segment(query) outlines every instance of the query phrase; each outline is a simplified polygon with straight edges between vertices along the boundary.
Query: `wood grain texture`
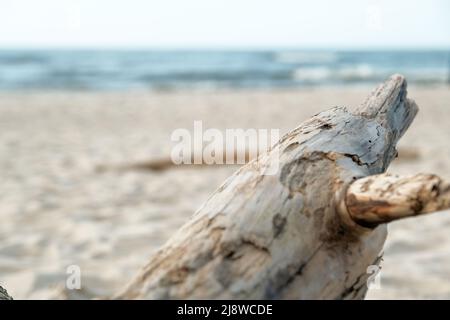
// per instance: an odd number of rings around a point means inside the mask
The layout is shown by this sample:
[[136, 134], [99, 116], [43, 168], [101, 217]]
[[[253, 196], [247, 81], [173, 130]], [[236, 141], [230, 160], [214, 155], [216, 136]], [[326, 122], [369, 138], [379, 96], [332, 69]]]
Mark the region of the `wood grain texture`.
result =
[[438, 211], [448, 209], [450, 209], [450, 184], [444, 181], [437, 176], [429, 174], [420, 174], [408, 176], [402, 176], [387, 174], [381, 174], [360, 179], [351, 184], [346, 192], [345, 202], [348, 212], [352, 219], [362, 226], [372, 227], [395, 220]]
[[[269, 151], [241, 168], [224, 182], [180, 230], [158, 251], [150, 258], [148, 263], [116, 298], [129, 299], [185, 299], [350, 299], [363, 298], [366, 292], [367, 266], [380, 262], [380, 255], [386, 236], [386, 225], [381, 225], [375, 228], [365, 228], [354, 222], [342, 207], [348, 185], [360, 178], [384, 172], [396, 154], [395, 146], [398, 140], [408, 128], [417, 112], [417, 107], [413, 101], [407, 99], [406, 82], [402, 76], [394, 75], [372, 93], [367, 100], [354, 113], [343, 107], [336, 107], [316, 115], [286, 135]], [[264, 175], [275, 162], [279, 163], [279, 169], [275, 175]]]

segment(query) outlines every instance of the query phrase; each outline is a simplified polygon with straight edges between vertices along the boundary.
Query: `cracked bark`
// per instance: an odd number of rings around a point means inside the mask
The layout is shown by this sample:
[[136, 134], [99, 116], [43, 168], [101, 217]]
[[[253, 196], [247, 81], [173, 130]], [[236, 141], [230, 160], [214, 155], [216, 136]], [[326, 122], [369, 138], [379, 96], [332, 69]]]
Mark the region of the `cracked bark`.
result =
[[[345, 199], [348, 186], [359, 179], [384, 172], [396, 154], [396, 143], [409, 126], [418, 110], [414, 102], [406, 98], [406, 81], [401, 75], [394, 75], [372, 93], [361, 106], [352, 112], [342, 107], [336, 107], [316, 115], [286, 135], [269, 151], [241, 168], [214, 193], [181, 229], [177, 231], [163, 247], [152, 256], [148, 263], [116, 298], [132, 298], [155, 299], [167, 298], [214, 299], [321, 299], [363, 298], [367, 289], [364, 280], [368, 277], [367, 266], [378, 262], [387, 232], [382, 220], [368, 228], [357, 222], [359, 217]], [[264, 175], [276, 161], [280, 168], [274, 175]]]

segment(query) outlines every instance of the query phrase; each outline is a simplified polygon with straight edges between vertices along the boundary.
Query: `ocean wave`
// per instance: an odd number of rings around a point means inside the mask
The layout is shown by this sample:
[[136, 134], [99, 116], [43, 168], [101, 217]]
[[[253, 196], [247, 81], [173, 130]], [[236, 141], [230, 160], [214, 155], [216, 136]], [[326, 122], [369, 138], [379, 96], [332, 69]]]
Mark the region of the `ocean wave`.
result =
[[376, 80], [383, 77], [383, 73], [376, 72], [374, 68], [366, 64], [356, 64], [356, 65], [336, 67], [330, 67], [324, 66], [300, 68], [296, 69], [293, 73], [293, 78], [298, 81], [310, 82], [333, 81], [359, 81]]
[[43, 54], [23, 53], [17, 54], [13, 52], [0, 52], [0, 65], [5, 65], [10, 66], [15, 65], [19, 66], [23, 65], [42, 64], [48, 63], [51, 59]]
[[331, 63], [337, 61], [337, 55], [332, 52], [297, 52], [281, 52], [277, 54], [275, 60], [280, 63], [301, 64], [310, 64], [327, 63]]
[[411, 71], [406, 74], [410, 82], [413, 82], [421, 84], [438, 83], [444, 83], [450, 81], [450, 71], [449, 71], [442, 69], [438, 70], [428, 69], [421, 69], [423, 70]]
[[337, 70], [337, 75], [339, 79], [348, 80], [364, 80], [377, 79], [380, 75], [379, 73], [377, 74], [374, 68], [367, 64], [359, 64], [342, 68]]
[[294, 80], [305, 81], [313, 81], [318, 82], [324, 80], [333, 78], [332, 77], [332, 71], [330, 68], [326, 67], [310, 67], [306, 68], [301, 68], [294, 70], [293, 75]]
[[320, 84], [323, 83], [364, 83], [381, 81], [391, 74], [399, 72], [405, 75], [411, 83], [416, 83], [426, 84], [439, 83], [445, 83], [448, 79], [449, 75], [447, 71], [443, 69], [429, 70], [431, 69], [418, 68], [414, 70], [405, 70], [377, 68], [368, 64], [354, 64], [356, 65], [330, 66], [305, 67], [295, 69], [292, 73], [292, 79], [297, 82], [304, 83]]
[[150, 82], [165, 81], [169, 80], [176, 81], [234, 81], [256, 80], [255, 81], [267, 79], [268, 80], [290, 80], [290, 72], [282, 70], [241, 70], [237, 71], [217, 70], [197, 71], [191, 70], [190, 71], [163, 73], [146, 73], [139, 77], [140, 80]]
[[157, 51], [53, 51], [0, 51], [0, 90], [38, 88], [109, 90], [143, 88], [223, 88], [264, 88], [297, 87], [304, 85], [343, 85], [372, 84], [383, 80], [393, 73], [403, 73], [410, 83], [425, 84], [442, 84], [450, 81], [448, 53], [443, 51], [422, 52], [410, 51], [381, 52], [331, 51], [309, 51], [287, 50], [231, 52], [225, 51], [194, 51], [190, 52], [178, 51], [161, 52]]

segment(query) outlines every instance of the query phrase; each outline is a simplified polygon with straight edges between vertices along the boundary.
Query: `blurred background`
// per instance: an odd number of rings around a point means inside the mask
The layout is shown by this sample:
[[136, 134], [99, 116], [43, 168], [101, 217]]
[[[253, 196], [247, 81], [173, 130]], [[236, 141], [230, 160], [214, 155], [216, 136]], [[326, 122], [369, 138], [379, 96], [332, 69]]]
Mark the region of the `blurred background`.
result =
[[[81, 299], [111, 296], [126, 284], [148, 258], [177, 228], [181, 226], [236, 167], [228, 166], [173, 167], [167, 164], [172, 146], [170, 135], [177, 128], [193, 129], [193, 120], [203, 120], [204, 126], [223, 130], [229, 128], [255, 128], [278, 129], [285, 133], [316, 113], [335, 105], [355, 106], [362, 102], [374, 86], [395, 72], [405, 75], [409, 84], [409, 97], [415, 99], [421, 110], [413, 125], [400, 143], [399, 157], [388, 170], [404, 174], [432, 172], [450, 180], [450, 2], [443, 0], [362, 0], [327, 1], [263, 0], [164, 0], [61, 0], [0, 0], [0, 185], [0, 282], [16, 299]], [[390, 228], [381, 277], [381, 288], [370, 290], [368, 299], [450, 298], [450, 212], [443, 213], [394, 223]], [[82, 290], [69, 290], [65, 285], [69, 265], [79, 266], [82, 271]]]
[[411, 83], [422, 85], [442, 85], [450, 82], [450, 53], [444, 49], [352, 50], [271, 49], [210, 50], [206, 49], [176, 50], [127, 50], [102, 49], [91, 50], [45, 49], [40, 50], [5, 50], [0, 53], [0, 65], [1, 69], [0, 90], [87, 90], [91, 91], [132, 90], [149, 90], [153, 91], [187, 89], [191, 90], [238, 89], [255, 88], [260, 89], [329, 86], [350, 86], [373, 85], [394, 73], [403, 73]]

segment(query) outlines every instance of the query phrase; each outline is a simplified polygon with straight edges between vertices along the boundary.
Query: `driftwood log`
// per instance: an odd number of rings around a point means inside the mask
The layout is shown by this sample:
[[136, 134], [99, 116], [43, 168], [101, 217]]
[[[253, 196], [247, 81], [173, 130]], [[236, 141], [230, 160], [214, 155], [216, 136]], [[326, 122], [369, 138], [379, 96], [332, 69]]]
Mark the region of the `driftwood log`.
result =
[[0, 286], [0, 300], [13, 300], [11, 296], [9, 296], [7, 291], [4, 288]]
[[[244, 166], [228, 179], [224, 183], [191, 218], [150, 260], [134, 279], [116, 298], [174, 299], [201, 299], [206, 298], [241, 299], [362, 299], [367, 291], [368, 265], [378, 265], [387, 232], [386, 222], [427, 212], [449, 208], [450, 188], [438, 178], [431, 175], [421, 175], [410, 177], [399, 177], [383, 174], [396, 154], [396, 144], [413, 120], [418, 110], [415, 102], [407, 98], [406, 81], [401, 75], [394, 75], [375, 90], [357, 110], [352, 112], [342, 107], [336, 107], [316, 115], [283, 137], [271, 150]], [[274, 176], [264, 174], [274, 161], [279, 161], [279, 170]]]

